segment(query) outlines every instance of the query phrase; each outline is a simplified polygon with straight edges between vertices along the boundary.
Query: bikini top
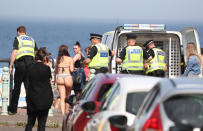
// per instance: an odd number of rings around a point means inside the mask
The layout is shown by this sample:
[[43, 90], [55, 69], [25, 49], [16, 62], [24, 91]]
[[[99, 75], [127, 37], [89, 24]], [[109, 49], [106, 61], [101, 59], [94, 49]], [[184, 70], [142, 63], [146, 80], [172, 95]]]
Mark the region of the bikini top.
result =
[[65, 70], [65, 68], [70, 68], [68, 67], [58, 67], [58, 69], [61, 68], [62, 70], [62, 74]]

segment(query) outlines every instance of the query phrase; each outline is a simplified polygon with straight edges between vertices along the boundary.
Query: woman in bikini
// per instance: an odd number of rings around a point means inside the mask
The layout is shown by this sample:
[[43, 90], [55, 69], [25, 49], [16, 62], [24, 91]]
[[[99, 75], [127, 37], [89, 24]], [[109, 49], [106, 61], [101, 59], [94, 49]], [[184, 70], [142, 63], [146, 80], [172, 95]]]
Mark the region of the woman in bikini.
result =
[[74, 69], [74, 64], [73, 60], [70, 56], [68, 51], [68, 47], [65, 45], [61, 45], [59, 48], [58, 55], [55, 68], [55, 76], [58, 90], [59, 90], [60, 99], [61, 111], [63, 115], [68, 112], [69, 106], [66, 102], [65, 104], [65, 97], [69, 95], [70, 95], [73, 84], [71, 73]]

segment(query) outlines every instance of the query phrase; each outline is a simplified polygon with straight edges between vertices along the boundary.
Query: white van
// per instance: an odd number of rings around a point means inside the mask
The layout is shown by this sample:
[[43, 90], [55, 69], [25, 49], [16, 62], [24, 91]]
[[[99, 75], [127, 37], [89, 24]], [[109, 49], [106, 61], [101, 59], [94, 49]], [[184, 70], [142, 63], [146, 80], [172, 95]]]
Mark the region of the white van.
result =
[[172, 78], [179, 77], [184, 73], [185, 53], [186, 44], [189, 42], [193, 42], [196, 43], [197, 48], [199, 53], [200, 53], [200, 44], [198, 34], [195, 28], [191, 27], [185, 29], [180, 31], [166, 31], [165, 29], [165, 25], [161, 24], [125, 24], [122, 26], [120, 26], [115, 29], [115, 31], [105, 32], [102, 39], [102, 43], [107, 45], [111, 50], [115, 50], [117, 54], [113, 57], [112, 57], [110, 61], [109, 66], [111, 73], [119, 73], [121, 70], [121, 65], [120, 65], [116, 63], [116, 58], [121, 54], [119, 54], [124, 47], [127, 46], [127, 41], [126, 34], [133, 34], [137, 35], [136, 42], [142, 46], [146, 41], [153, 39], [155, 43], [156, 47], [157, 47], [164, 50], [166, 54], [166, 61], [168, 69], [166, 75], [166, 77]]

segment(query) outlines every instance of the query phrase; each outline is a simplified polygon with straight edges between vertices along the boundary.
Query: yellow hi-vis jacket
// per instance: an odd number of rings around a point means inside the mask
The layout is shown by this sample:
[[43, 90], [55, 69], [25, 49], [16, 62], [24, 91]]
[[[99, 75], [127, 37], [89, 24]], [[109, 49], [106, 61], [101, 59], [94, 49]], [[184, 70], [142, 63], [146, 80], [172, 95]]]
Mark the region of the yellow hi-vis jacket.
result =
[[34, 58], [34, 54], [35, 42], [33, 39], [33, 38], [30, 37], [25, 35], [22, 35], [18, 37], [17, 38], [19, 44], [18, 45], [18, 49], [16, 59], [18, 59], [22, 57], [23, 56], [33, 56]]
[[156, 48], [151, 49], [154, 51], [154, 57], [150, 62], [145, 73], [147, 74], [156, 70], [164, 70], [165, 72], [165, 65], [166, 67], [165, 58], [165, 52], [163, 50]]
[[124, 59], [122, 63], [122, 70], [130, 70], [139, 71], [144, 70], [143, 57], [143, 49], [139, 46], [128, 46], [126, 49], [126, 54]]
[[101, 44], [97, 44], [95, 45], [97, 49], [97, 54], [96, 54], [88, 65], [89, 68], [100, 69], [102, 67], [107, 67], [108, 69], [109, 55], [109, 50], [107, 46], [103, 44], [99, 43]]

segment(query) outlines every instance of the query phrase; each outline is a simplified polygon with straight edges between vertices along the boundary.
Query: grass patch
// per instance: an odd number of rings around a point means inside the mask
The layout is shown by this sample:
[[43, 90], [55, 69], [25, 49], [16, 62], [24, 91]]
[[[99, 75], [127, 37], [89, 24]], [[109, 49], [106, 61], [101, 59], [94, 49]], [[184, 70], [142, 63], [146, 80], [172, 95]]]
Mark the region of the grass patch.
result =
[[17, 121], [16, 126], [21, 126], [25, 127], [27, 123], [25, 122], [18, 122]]

